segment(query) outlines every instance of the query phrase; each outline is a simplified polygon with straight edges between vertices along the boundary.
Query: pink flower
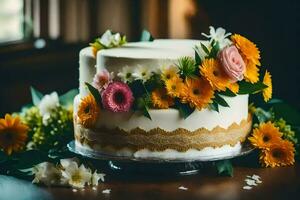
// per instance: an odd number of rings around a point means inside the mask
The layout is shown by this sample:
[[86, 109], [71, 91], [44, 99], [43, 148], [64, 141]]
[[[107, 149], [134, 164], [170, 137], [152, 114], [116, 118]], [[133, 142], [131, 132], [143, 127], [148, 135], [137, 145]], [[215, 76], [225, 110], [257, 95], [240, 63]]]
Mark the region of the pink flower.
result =
[[108, 85], [106, 89], [102, 92], [102, 104], [104, 108], [110, 111], [115, 112], [128, 112], [130, 109], [132, 105], [134, 98], [131, 90], [127, 84], [122, 82], [113, 82]]
[[245, 63], [242, 58], [242, 57], [239, 53], [237, 48], [233, 45], [232, 46], [228, 46], [224, 48], [220, 52], [218, 56], [219, 59], [224, 68], [224, 70], [228, 76], [229, 76], [233, 83], [234, 82], [239, 81], [243, 79], [243, 75], [245, 71], [246, 67]]
[[112, 82], [113, 78], [113, 74], [108, 72], [106, 69], [103, 69], [100, 71], [94, 76], [93, 81], [93, 85], [95, 88], [99, 90], [99, 92], [103, 92], [101, 91], [106, 88], [109, 84], [110, 83]]

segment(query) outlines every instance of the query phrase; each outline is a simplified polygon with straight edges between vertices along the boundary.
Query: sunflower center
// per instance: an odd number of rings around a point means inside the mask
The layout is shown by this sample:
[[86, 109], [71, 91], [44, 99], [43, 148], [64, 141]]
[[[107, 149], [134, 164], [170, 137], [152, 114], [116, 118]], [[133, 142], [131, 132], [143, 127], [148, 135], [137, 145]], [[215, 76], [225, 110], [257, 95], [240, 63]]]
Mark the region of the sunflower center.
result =
[[71, 176], [72, 181], [77, 183], [81, 181], [81, 174], [79, 172], [75, 172], [72, 176], [72, 178]]
[[131, 73], [127, 73], [126, 76], [126, 78], [130, 78], [131, 77]]
[[265, 135], [264, 134], [263, 139], [264, 142], [268, 142], [270, 139], [271, 138], [267, 135]]
[[193, 94], [196, 95], [200, 95], [200, 90], [196, 88], [194, 89], [193, 90]]
[[166, 79], [170, 79], [171, 77], [170, 73], [169, 75], [168, 73], [166, 76]]
[[88, 114], [90, 111], [90, 106], [89, 105], [85, 107], [84, 112], [86, 114]]
[[176, 85], [172, 85], [171, 88], [172, 90], [176, 90]]
[[140, 75], [145, 76], [146, 74], [146, 72], [142, 72], [142, 74]]
[[114, 101], [118, 104], [122, 104], [124, 102], [125, 98], [124, 94], [120, 91], [119, 91], [115, 93], [114, 96]]
[[5, 132], [7, 133], [4, 133], [4, 139], [7, 143], [7, 141], [12, 141], [13, 137], [13, 133], [9, 132]]
[[213, 71], [213, 75], [217, 77], [218, 75], [219, 77], [219, 72], [215, 70]]
[[273, 157], [278, 159], [282, 157], [283, 156], [283, 152], [281, 151], [279, 150], [281, 149], [274, 149], [272, 153], [272, 155]]

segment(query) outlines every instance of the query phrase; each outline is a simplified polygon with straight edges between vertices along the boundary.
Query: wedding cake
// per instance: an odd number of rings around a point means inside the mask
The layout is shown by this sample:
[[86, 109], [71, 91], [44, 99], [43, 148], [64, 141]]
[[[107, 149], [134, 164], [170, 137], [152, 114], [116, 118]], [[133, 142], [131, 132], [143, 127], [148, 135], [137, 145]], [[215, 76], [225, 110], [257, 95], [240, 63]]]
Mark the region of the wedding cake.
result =
[[[88, 47], [81, 50], [79, 56], [79, 73], [80, 93], [74, 98], [74, 123], [76, 147], [100, 153], [141, 158], [172, 159], [194, 159], [199, 158], [208, 159], [237, 154], [252, 128], [252, 119], [248, 112], [248, 102], [249, 94], [265, 90], [267, 87], [250, 87], [259, 83], [260, 53], [255, 44], [241, 35], [226, 33], [224, 29], [210, 27], [210, 35], [203, 34], [208, 40], [166, 39], [157, 39], [152, 41], [132, 42], [127, 43], [125, 37], [108, 31]], [[264, 94], [265, 99], [271, 98]]]

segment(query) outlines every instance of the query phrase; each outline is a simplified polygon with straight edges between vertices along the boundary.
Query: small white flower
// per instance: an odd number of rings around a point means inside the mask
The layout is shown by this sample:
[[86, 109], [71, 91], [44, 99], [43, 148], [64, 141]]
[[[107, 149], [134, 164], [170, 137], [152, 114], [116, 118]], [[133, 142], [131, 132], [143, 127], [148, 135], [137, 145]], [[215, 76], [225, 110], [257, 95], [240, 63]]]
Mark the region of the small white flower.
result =
[[189, 189], [183, 186], [181, 186], [177, 189], [183, 190], [187, 190]]
[[[204, 50], [201, 45], [196, 45], [195, 48], [195, 50], [198, 54], [201, 60], [203, 61], [208, 55]], [[203, 44], [208, 50], [209, 51], [210, 51], [212, 47], [211, 46], [209, 42], [202, 42], [202, 46]]]
[[90, 184], [91, 179], [92, 175], [90, 170], [84, 167], [86, 166], [82, 165], [79, 168], [77, 162], [73, 161], [75, 162], [70, 162], [64, 170], [62, 170], [62, 176], [65, 181], [71, 186], [75, 188], [83, 188], [86, 184]]
[[54, 109], [59, 106], [59, 98], [57, 93], [55, 92], [51, 92], [53, 93], [44, 96], [40, 102], [38, 106], [41, 116], [42, 114], [43, 119], [43, 123], [46, 124], [47, 124], [47, 120], [50, 118], [51, 112], [53, 112]]
[[100, 43], [104, 45], [105, 47], [110, 48], [117, 46], [119, 46], [121, 42], [122, 38], [120, 34], [121, 33], [112, 34], [111, 30], [107, 30], [101, 37], [100, 39]]
[[101, 192], [104, 194], [110, 194], [111, 190], [112, 189], [106, 189]]
[[214, 40], [218, 42], [221, 49], [231, 44], [231, 42], [227, 37], [231, 35], [231, 33], [226, 33], [226, 30], [220, 27], [216, 29], [214, 27], [210, 26], [209, 29], [210, 27], [210, 34], [208, 35], [204, 33], [202, 33], [202, 35], [208, 38], [210, 38], [210, 43], [213, 39]]
[[145, 66], [139, 65], [135, 68], [133, 75], [133, 76], [135, 79], [136, 80], [142, 80], [143, 84], [144, 83], [151, 78], [153, 72], [149, 69], [150, 68]]
[[127, 66], [123, 67], [119, 73], [117, 75], [122, 81], [126, 83], [131, 82], [134, 80], [133, 74], [134, 72], [134, 68], [132, 67]]
[[71, 163], [76, 162], [78, 165], [79, 161], [78, 159], [74, 157], [75, 158], [70, 158], [60, 159], [60, 164], [64, 170], [65, 169], [68, 168], [70, 164], [73, 164]]
[[35, 183], [42, 183], [48, 186], [53, 185], [61, 185], [60, 178], [61, 180], [61, 172], [51, 163], [47, 162], [43, 162], [33, 167], [32, 171], [35, 177], [32, 182]]
[[97, 173], [97, 171], [96, 171], [92, 174], [91, 183], [93, 186], [98, 186], [99, 181], [100, 179], [103, 183], [104, 182], [104, 178], [105, 174], [101, 173]]

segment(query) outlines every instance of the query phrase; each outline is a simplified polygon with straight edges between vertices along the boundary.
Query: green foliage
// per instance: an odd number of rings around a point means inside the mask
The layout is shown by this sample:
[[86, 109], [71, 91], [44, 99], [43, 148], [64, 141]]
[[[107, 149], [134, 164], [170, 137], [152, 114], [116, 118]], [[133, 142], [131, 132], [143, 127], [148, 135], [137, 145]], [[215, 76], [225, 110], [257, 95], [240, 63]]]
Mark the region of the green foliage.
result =
[[295, 144], [299, 143], [298, 142], [298, 138], [297, 140], [295, 133], [292, 129], [291, 125], [287, 124], [287, 123], [284, 119], [280, 118], [280, 119], [274, 121], [275, 126], [279, 128], [280, 132], [284, 133], [283, 134], [283, 138], [288, 140]]
[[151, 42], [155, 39], [154, 38], [148, 30], [144, 29], [141, 34], [140, 41], [147, 41]]
[[33, 104], [36, 106], [38, 105], [43, 97], [43, 94], [35, 89], [36, 88], [31, 87], [30, 88], [32, 99]]
[[143, 115], [151, 120], [151, 117], [149, 113], [149, 107], [150, 107], [152, 103], [150, 98], [148, 97], [150, 96], [144, 95], [144, 97], [140, 97], [135, 100], [135, 110], [140, 111], [144, 114]]
[[78, 89], [73, 89], [69, 91], [59, 97], [60, 104], [63, 106], [70, 107], [68, 106], [73, 105], [73, 101], [75, 97], [79, 92]]
[[86, 82], [85, 83], [85, 84], [90, 92], [93, 96], [98, 104], [99, 105], [101, 105], [101, 96], [98, 90], [90, 84]]
[[219, 105], [223, 106], [224, 107], [229, 107], [228, 103], [225, 101], [225, 99], [218, 94], [216, 92], [215, 96], [216, 97], [212, 100]]
[[212, 110], [217, 111], [215, 112], [219, 112], [219, 106], [216, 102], [212, 102], [214, 103], [209, 104], [209, 108]]
[[222, 91], [218, 93], [223, 96], [233, 97], [237, 96], [237, 95], [227, 88], [225, 91]]
[[182, 103], [178, 100], [175, 101], [175, 106], [179, 111], [180, 115], [185, 119], [189, 117], [194, 111], [195, 109], [190, 107], [190, 106], [191, 105]]
[[261, 91], [266, 88], [267, 88], [267, 86], [261, 82], [260, 81], [256, 83], [252, 83], [244, 81], [240, 81], [239, 84], [239, 90], [238, 94], [253, 94]]
[[181, 57], [178, 61], [178, 65], [177, 63], [180, 73], [181, 74], [186, 77], [193, 77], [195, 76], [195, 72], [197, 68], [197, 66], [195, 60], [193, 58], [185, 56], [186, 57]]
[[[216, 58], [220, 49], [219, 43], [214, 40], [211, 42], [211, 47], [212, 47], [209, 53], [208, 54], [208, 58]], [[203, 46], [207, 49], [205, 46], [206, 45], [200, 45]], [[205, 52], [205, 49], [204, 50]]]
[[217, 171], [219, 175], [231, 176], [232, 178], [233, 174], [233, 167], [230, 161], [228, 160], [220, 160], [222, 161], [217, 161], [216, 164]]

